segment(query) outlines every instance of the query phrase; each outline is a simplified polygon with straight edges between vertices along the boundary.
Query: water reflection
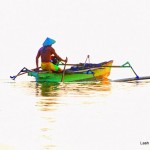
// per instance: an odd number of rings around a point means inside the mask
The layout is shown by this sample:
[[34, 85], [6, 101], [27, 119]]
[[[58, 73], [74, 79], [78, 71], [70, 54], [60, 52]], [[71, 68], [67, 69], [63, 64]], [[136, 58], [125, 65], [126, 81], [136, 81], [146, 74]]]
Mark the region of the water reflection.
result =
[[60, 88], [58, 88], [60, 84], [61, 83], [57, 83], [45, 82], [37, 82], [36, 85], [36, 95], [39, 96], [49, 96], [53, 97], [54, 95], [54, 97], [58, 96], [58, 93], [54, 91], [56, 91]]
[[[76, 124], [76, 120], [73, 120], [76, 118], [78, 121], [80, 115], [82, 115], [86, 112], [87, 116], [90, 111], [84, 109], [85, 105], [89, 105], [91, 107], [88, 109], [96, 109], [94, 108], [97, 103], [101, 103], [103, 106], [103, 101], [101, 101], [97, 99], [93, 99], [89, 98], [98, 95], [108, 95], [111, 90], [111, 84], [108, 80], [103, 82], [95, 83], [50, 83], [48, 82], [36, 83], [35, 94], [37, 97], [36, 105], [37, 109], [41, 112], [40, 114], [41, 122], [44, 122], [43, 126], [40, 129], [41, 135], [42, 141], [43, 139], [42, 146], [42, 150], [48, 150], [65, 148], [69, 150], [65, 145], [69, 145], [65, 139], [72, 138], [65, 135], [69, 134], [67, 132], [71, 125], [73, 128]], [[77, 131], [75, 129], [69, 132], [72, 134], [75, 134], [73, 133]], [[74, 140], [70, 141], [69, 139], [70, 142], [74, 142]], [[81, 127], [82, 125], [82, 121], [80, 121], [81, 123]]]
[[[149, 96], [141, 100], [136, 99], [137, 95], [142, 98], [149, 93], [149, 82], [129, 83], [111, 83], [107, 81], [97, 83], [52, 83], [44, 82], [46, 83], [26, 82], [2, 83], [0, 97], [0, 116], [1, 120], [0, 149], [2, 146], [5, 150], [9, 144], [15, 147], [14, 150], [24, 150], [28, 149], [45, 150], [69, 150], [84, 149], [88, 150], [95, 149], [110, 149], [109, 145], [117, 145], [116, 141], [122, 142], [126, 133], [130, 134], [132, 131], [138, 137], [140, 136], [136, 133], [141, 130], [140, 125], [138, 130], [134, 130], [135, 121], [137, 121], [136, 124], [139, 124], [138, 120], [134, 120], [132, 118], [141, 118], [144, 116], [145, 124], [148, 124], [149, 104]], [[132, 135], [127, 137], [126, 140], [130, 142]], [[133, 127], [125, 130], [127, 127], [127, 123]], [[108, 145], [106, 142], [112, 142]], [[148, 131], [147, 127], [144, 132]], [[139, 109], [135, 109], [137, 105]], [[9, 92], [9, 94], [5, 94]]]
[[52, 97], [73, 96], [88, 96], [97, 92], [102, 92], [107, 91], [105, 92], [111, 91], [111, 84], [109, 80], [105, 80], [105, 81], [91, 83], [93, 82], [87, 83], [89, 82], [83, 83], [53, 83], [45, 82], [37, 83], [36, 86], [36, 96]]
[[[77, 141], [79, 145], [82, 145], [82, 140], [84, 145], [84, 136], [89, 131], [85, 128], [87, 124], [93, 128], [94, 123], [90, 122], [89, 118], [95, 118], [99, 112], [101, 112], [105, 103], [102, 97], [108, 96], [111, 90], [111, 83], [107, 81], [104, 82], [96, 83], [51, 83], [45, 82], [41, 83], [31, 82], [19, 82], [7, 83], [4, 85], [11, 85], [12, 89], [9, 89], [9, 91], [13, 90], [14, 98], [13, 105], [7, 113], [11, 112], [10, 113], [10, 117], [14, 110], [18, 115], [14, 115], [14, 119], [19, 121], [12, 123], [19, 129], [14, 133], [18, 133], [13, 137], [17, 141], [19, 136], [22, 137], [22, 141], [24, 140], [23, 135], [27, 135], [25, 139], [27, 143], [25, 146], [20, 144], [15, 144], [19, 147], [25, 147], [22, 149], [28, 149], [27, 145], [32, 145], [33, 149], [40, 150], [48, 150], [63, 149], [68, 150], [72, 149], [76, 142]], [[6, 129], [7, 129], [8, 124], [12, 124], [11, 118], [8, 118]], [[12, 102], [11, 98], [8, 94], [8, 100], [6, 101]], [[79, 130], [81, 137], [76, 140], [79, 134]], [[14, 128], [10, 128], [10, 132], [11, 134]], [[4, 114], [6, 112], [2, 109]], [[20, 116], [23, 120], [21, 122]], [[18, 104], [19, 106], [20, 109], [18, 109]], [[32, 137], [33, 141], [30, 137]], [[26, 124], [23, 123], [26, 122]]]

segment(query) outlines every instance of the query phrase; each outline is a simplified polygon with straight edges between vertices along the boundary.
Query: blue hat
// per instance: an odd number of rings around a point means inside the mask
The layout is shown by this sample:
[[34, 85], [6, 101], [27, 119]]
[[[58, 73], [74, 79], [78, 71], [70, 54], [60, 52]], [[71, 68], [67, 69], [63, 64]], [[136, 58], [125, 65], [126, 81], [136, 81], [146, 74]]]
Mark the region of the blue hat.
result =
[[43, 44], [43, 46], [46, 46], [54, 44], [56, 41], [47, 37]]

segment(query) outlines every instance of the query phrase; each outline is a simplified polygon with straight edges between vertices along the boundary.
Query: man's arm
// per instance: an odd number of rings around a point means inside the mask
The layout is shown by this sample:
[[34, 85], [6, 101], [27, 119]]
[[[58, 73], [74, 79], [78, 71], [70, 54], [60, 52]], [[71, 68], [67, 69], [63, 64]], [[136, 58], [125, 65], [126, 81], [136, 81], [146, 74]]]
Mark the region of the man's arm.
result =
[[63, 61], [67, 63], [68, 59], [69, 58], [63, 59], [54, 51], [56, 50], [53, 50], [53, 53], [55, 57], [61, 61]]
[[40, 55], [41, 57], [39, 50], [36, 57], [36, 67], [38, 70], [39, 66], [39, 62], [38, 62]]

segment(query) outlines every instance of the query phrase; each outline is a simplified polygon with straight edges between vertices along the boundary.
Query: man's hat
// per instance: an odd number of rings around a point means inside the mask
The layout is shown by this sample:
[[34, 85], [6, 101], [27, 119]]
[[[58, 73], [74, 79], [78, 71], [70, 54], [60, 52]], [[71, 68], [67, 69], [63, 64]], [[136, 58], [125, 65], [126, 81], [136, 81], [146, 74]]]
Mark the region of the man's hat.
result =
[[54, 44], [56, 41], [48, 37], [47, 37], [43, 44], [43, 46], [46, 46]]

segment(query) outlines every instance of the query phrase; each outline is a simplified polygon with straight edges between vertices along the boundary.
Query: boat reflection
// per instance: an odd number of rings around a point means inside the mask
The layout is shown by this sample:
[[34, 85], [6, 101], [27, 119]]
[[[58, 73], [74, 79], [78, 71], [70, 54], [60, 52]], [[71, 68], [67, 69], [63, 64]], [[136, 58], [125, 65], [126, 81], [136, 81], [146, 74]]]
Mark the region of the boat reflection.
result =
[[106, 91], [106, 95], [107, 93], [107, 92], [111, 91], [111, 83], [108, 78], [99, 82], [84, 82], [76, 83], [78, 82], [64, 83], [60, 83], [42, 82], [37, 82], [36, 87], [36, 96], [39, 96], [48, 97], [52, 99], [57, 97], [79, 96], [88, 96], [95, 93], [100, 92], [99, 95], [102, 92]]
[[[34, 148], [32, 148], [38, 150], [59, 149], [63, 149], [68, 150], [72, 149], [72, 145], [70, 143], [76, 143], [76, 138], [79, 134], [81, 135], [78, 141], [77, 141], [80, 146], [80, 141], [83, 141], [84, 137], [88, 131], [87, 125], [94, 129], [96, 125], [92, 122], [97, 120], [97, 118], [92, 121], [90, 120], [96, 118], [92, 116], [96, 116], [102, 112], [103, 108], [106, 104], [107, 97], [110, 93], [111, 89], [111, 83], [107, 80], [103, 81], [94, 83], [83, 82], [85, 83], [59, 83], [41, 82], [43, 83], [35, 82], [20, 82], [12, 83], [11, 86], [15, 86], [12, 88], [22, 91], [26, 95], [24, 101], [21, 101], [22, 107], [21, 112], [23, 120], [27, 118], [27, 123], [30, 128], [26, 129], [24, 134], [26, 135], [26, 130], [28, 131], [29, 135], [27, 136], [29, 139], [29, 144], [31, 140], [30, 137], [31, 130], [33, 130], [34, 139], [32, 144]], [[21, 126], [25, 127], [24, 126], [24, 121], [21, 121], [22, 122]], [[21, 93], [21, 99], [23, 99], [23, 94]], [[20, 120], [20, 118], [16, 120], [20, 121]], [[34, 141], [36, 138], [36, 144]], [[68, 148], [68, 143], [70, 144]], [[16, 99], [15, 98], [14, 103]], [[20, 99], [19, 102], [20, 105]]]
[[47, 96], [45, 97], [53, 96], [51, 97], [55, 96], [54, 97], [58, 96], [58, 93], [54, 91], [56, 91], [60, 88], [58, 88], [60, 83], [45, 82], [37, 82], [36, 87], [36, 95], [39, 96]]
[[[36, 105], [39, 112], [40, 117], [43, 124], [40, 129], [40, 133], [42, 142], [42, 146], [43, 150], [50, 149], [63, 149], [61, 148], [68, 150], [71, 148], [67, 146], [67, 142], [69, 138], [69, 143], [74, 143], [74, 139], [78, 134], [78, 128], [73, 130], [69, 127], [74, 127], [74, 125], [79, 125], [80, 123], [82, 129], [83, 126], [86, 126], [89, 121], [87, 120], [81, 121], [80, 119], [81, 115], [82, 117], [87, 116], [91, 116], [91, 110], [93, 114], [94, 115], [98, 113], [102, 108], [105, 104], [105, 96], [109, 95], [111, 90], [111, 84], [108, 79], [104, 81], [95, 83], [47, 83], [49, 82], [41, 83], [37, 83], [37, 88], [36, 86], [37, 94], [37, 100]], [[82, 131], [82, 138], [85, 133], [83, 132], [87, 129], [84, 127], [84, 131], [83, 129]], [[99, 99], [99, 95], [104, 97], [104, 100], [103, 98]], [[78, 124], [76, 124], [76, 120], [80, 120], [79, 122]], [[73, 134], [73, 139], [70, 139], [71, 134], [72, 136]], [[69, 134], [68, 132], [69, 129]]]
[[52, 111], [56, 109], [54, 106], [57, 104], [58, 104], [57, 99], [59, 96], [59, 90], [58, 86], [59, 88], [59, 83], [44, 82], [38, 83], [40, 82], [36, 83], [36, 96], [40, 97], [39, 98], [37, 102], [36, 103], [37, 106], [39, 110], [44, 111]]

